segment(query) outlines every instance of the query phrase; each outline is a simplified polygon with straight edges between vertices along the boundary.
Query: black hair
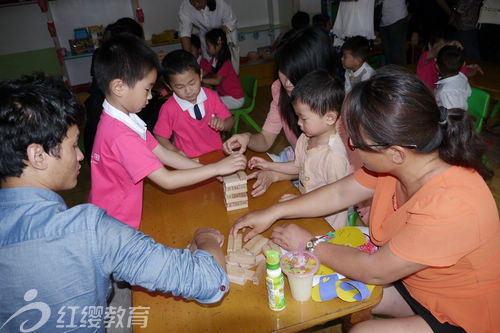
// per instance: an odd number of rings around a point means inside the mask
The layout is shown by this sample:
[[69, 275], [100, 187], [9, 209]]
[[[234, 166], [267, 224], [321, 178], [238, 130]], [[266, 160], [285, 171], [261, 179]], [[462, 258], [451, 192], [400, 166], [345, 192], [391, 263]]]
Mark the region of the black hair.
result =
[[115, 79], [121, 79], [130, 87], [134, 87], [136, 83], [144, 78], [152, 70], [158, 70], [159, 67], [158, 58], [155, 52], [140, 39], [130, 34], [120, 34], [111, 38], [107, 41], [103, 43], [95, 57], [94, 70], [95, 78], [99, 88], [106, 94], [110, 93], [109, 88], [110, 82]]
[[363, 62], [367, 61], [370, 51], [370, 45], [368, 39], [362, 36], [356, 36], [347, 38], [341, 48], [342, 51], [347, 50], [345, 51], [350, 51], [353, 57], [359, 58], [363, 60]]
[[[294, 86], [308, 73], [315, 70], [322, 69], [332, 74], [335, 73], [335, 53], [329, 36], [321, 29], [317, 27], [310, 27], [300, 30], [290, 29], [283, 37], [275, 53], [275, 60], [277, 65], [277, 69], [287, 77]], [[280, 94], [279, 105], [281, 118], [284, 120], [297, 137], [302, 133], [298, 124], [298, 120], [290, 102], [290, 98], [282, 84]]]
[[209, 11], [215, 11], [216, 7], [216, 0], [207, 0], [207, 6], [209, 9]]
[[448, 77], [448, 76], [457, 75], [464, 64], [465, 60], [465, 53], [463, 49], [458, 47], [454, 45], [445, 45], [439, 50], [436, 60], [436, 64], [438, 65], [441, 76]]
[[162, 73], [165, 81], [168, 85], [170, 82], [170, 75], [179, 74], [192, 69], [197, 73], [200, 74], [200, 68], [195, 57], [189, 52], [181, 49], [170, 52], [163, 58], [162, 63]]
[[316, 70], [305, 75], [297, 84], [294, 88], [291, 95], [291, 103], [294, 104], [298, 102], [305, 104], [314, 112], [323, 117], [328, 112], [332, 111], [340, 114], [341, 107], [344, 99], [344, 88], [340, 81], [336, 79], [334, 75], [323, 70]]
[[198, 35], [194, 34], [192, 34], [190, 38], [191, 45], [194, 45], [197, 49], [201, 49], [201, 41]]
[[142, 40], [144, 38], [144, 34], [142, 26], [138, 22], [131, 18], [127, 17], [124, 17], [119, 19], [115, 22], [107, 26], [106, 29], [109, 34], [108, 38], [124, 33], [128, 33], [134, 35]]
[[455, 31], [451, 26], [445, 26], [443, 27], [439, 27], [432, 31], [429, 35], [429, 41], [428, 41], [431, 46], [440, 41], [448, 42], [453, 40], [454, 39]]
[[8, 177], [18, 177], [22, 174], [28, 160], [27, 151], [28, 146], [34, 143], [42, 145], [45, 151], [52, 156], [60, 157], [60, 145], [66, 136], [69, 128], [74, 125], [82, 126], [84, 118], [84, 110], [74, 95], [68, 88], [61, 78], [47, 77], [41, 72], [30, 76], [24, 76], [20, 79], [0, 82], [0, 179], [4, 180]]
[[293, 29], [302, 29], [308, 27], [310, 24], [310, 17], [308, 13], [302, 11], [298, 11], [292, 16], [291, 23]]
[[475, 131], [472, 117], [463, 109], [440, 109], [431, 90], [414, 75], [390, 65], [377, 70], [374, 76], [368, 80], [357, 84], [346, 98], [342, 108], [342, 116], [346, 124], [346, 128], [354, 145], [367, 152], [376, 150], [364, 141], [368, 140], [387, 147], [394, 145], [414, 148], [417, 153], [426, 154], [437, 150], [441, 159], [449, 164], [474, 169], [485, 179], [491, 178], [493, 173], [482, 162], [482, 156], [485, 150], [485, 145]]
[[321, 28], [325, 28], [328, 23], [330, 23], [330, 18], [328, 15], [322, 14], [317, 14], [312, 17], [312, 24], [313, 26], [317, 26]]
[[229, 47], [227, 43], [227, 38], [225, 32], [219, 28], [210, 30], [205, 36], [206, 42], [211, 44], [215, 47], [220, 46], [221, 47], [216, 58], [216, 65], [213, 69], [213, 73], [217, 73], [222, 66], [227, 60], [231, 60], [231, 55]]

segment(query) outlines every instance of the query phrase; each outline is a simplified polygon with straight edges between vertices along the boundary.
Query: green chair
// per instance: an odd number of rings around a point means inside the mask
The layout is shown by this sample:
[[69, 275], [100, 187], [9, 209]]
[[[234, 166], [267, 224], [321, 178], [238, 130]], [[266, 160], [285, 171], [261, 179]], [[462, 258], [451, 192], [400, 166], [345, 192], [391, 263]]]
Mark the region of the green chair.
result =
[[475, 128], [477, 133], [481, 133], [483, 125], [483, 121], [487, 114], [490, 100], [490, 96], [487, 92], [477, 88], [471, 87], [472, 91], [471, 95], [468, 99], [468, 112], [476, 118], [475, 124]]
[[261, 128], [249, 115], [253, 110], [255, 106], [255, 102], [257, 91], [257, 85], [258, 79], [253, 75], [244, 75], [241, 79], [245, 97], [244, 103], [242, 107], [238, 109], [234, 109], [230, 110], [232, 115], [234, 116], [235, 121], [232, 132], [233, 135], [237, 133], [240, 118], [247, 124], [253, 127], [257, 132], [261, 132]]

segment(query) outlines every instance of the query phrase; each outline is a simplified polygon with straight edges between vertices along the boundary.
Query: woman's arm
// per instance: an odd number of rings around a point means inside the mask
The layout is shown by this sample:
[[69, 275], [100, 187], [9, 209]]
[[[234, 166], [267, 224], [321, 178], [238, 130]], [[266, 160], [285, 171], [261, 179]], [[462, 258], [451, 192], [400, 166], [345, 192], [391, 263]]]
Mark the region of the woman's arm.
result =
[[191, 46], [190, 37], [181, 37], [180, 39], [183, 50], [190, 52], [191, 52]]
[[224, 142], [223, 149], [228, 155], [234, 150], [239, 148], [239, 152], [244, 153], [248, 147], [249, 148], [254, 151], [259, 152], [265, 152], [271, 147], [275, 140], [278, 134], [271, 133], [264, 130], [260, 131], [262, 132], [252, 134], [248, 132], [234, 135], [226, 141]]
[[330, 215], [369, 198], [373, 196], [374, 190], [365, 187], [358, 183], [352, 174], [334, 183], [326, 185], [306, 194], [294, 199], [277, 203], [272, 206], [262, 210], [253, 211], [236, 220], [231, 230], [235, 238], [239, 230], [249, 227], [253, 229], [244, 237], [247, 241], [257, 234], [262, 232], [268, 228], [276, 221], [280, 219], [303, 218], [322, 216]]

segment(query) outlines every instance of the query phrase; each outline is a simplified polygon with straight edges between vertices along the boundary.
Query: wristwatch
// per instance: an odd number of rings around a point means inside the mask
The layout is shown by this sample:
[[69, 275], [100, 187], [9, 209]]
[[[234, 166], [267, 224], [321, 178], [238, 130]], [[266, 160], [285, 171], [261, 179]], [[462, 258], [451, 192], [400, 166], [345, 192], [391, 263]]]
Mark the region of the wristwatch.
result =
[[323, 238], [324, 237], [317, 236], [319, 237], [314, 237], [307, 242], [305, 248], [306, 251], [313, 253], [315, 248], [320, 242], [324, 241]]

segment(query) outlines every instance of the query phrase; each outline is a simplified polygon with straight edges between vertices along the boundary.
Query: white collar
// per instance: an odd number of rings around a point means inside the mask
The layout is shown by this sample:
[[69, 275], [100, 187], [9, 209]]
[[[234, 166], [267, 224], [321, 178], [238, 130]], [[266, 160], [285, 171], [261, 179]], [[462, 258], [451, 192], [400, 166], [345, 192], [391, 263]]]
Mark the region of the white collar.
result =
[[[194, 104], [189, 101], [186, 100], [181, 98], [174, 92], [173, 96], [176, 101], [183, 111], [189, 110], [190, 108], [194, 108]], [[199, 94], [197, 95], [196, 104], [202, 104], [203, 106], [203, 103], [207, 98], [206, 94], [203, 88], [201, 88]]]
[[452, 76], [438, 80], [437, 84], [449, 83], [447, 82], [452, 81], [453, 81], [462, 76], [466, 78], [464, 74], [461, 72], [460, 72], [456, 75]]
[[133, 113], [126, 114], [113, 106], [105, 99], [103, 105], [104, 112], [113, 118], [121, 122], [127, 126], [132, 130], [138, 134], [143, 140], [146, 140], [147, 127], [145, 123], [137, 114]]

